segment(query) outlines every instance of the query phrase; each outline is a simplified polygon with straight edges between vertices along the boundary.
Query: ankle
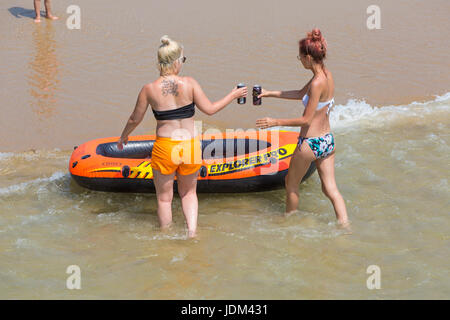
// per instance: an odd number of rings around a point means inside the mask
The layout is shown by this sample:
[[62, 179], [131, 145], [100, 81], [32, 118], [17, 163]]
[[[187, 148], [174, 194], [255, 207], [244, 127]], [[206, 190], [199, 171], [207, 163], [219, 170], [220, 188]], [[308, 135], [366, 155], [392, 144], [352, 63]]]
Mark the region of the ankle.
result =
[[344, 227], [346, 227], [350, 225], [350, 220], [349, 222], [348, 217], [343, 217], [336, 219], [338, 220], [338, 224]]
[[188, 238], [193, 238], [197, 236], [197, 235], [195, 228], [194, 230], [188, 230]]

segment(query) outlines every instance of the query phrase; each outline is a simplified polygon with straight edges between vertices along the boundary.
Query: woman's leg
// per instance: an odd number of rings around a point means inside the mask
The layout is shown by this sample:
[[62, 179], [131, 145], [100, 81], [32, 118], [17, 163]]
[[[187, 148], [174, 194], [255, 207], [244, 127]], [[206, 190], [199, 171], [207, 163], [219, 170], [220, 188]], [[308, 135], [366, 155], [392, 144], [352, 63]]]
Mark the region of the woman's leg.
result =
[[344, 200], [337, 187], [335, 179], [334, 164], [335, 154], [334, 152], [325, 159], [320, 159], [316, 160], [316, 164], [317, 168], [322, 184], [322, 190], [325, 195], [330, 199], [333, 205], [338, 222], [344, 226], [348, 224], [348, 218], [345, 204]]
[[195, 173], [187, 175], [182, 175], [177, 173], [178, 192], [181, 199], [183, 212], [185, 217], [188, 229], [188, 237], [190, 238], [196, 236], [197, 223], [198, 211], [198, 200], [196, 192], [198, 172], [197, 170]]
[[176, 173], [174, 173], [167, 175], [161, 174], [159, 170], [153, 169], [154, 179], [155, 186], [158, 206], [157, 211], [158, 216], [161, 229], [165, 229], [171, 226], [172, 219], [172, 211], [171, 207], [173, 196], [173, 181]]
[[34, 0], [34, 7], [36, 16], [34, 21], [36, 22], [40, 22], [41, 21], [40, 18], [40, 0]]
[[296, 148], [290, 162], [288, 173], [285, 179], [286, 197], [286, 214], [288, 215], [294, 211], [298, 209], [299, 195], [299, 190], [298, 192], [299, 185], [302, 179], [306, 173], [311, 163], [315, 158], [314, 154], [306, 141], [304, 141], [301, 146]]
[[51, 4], [50, 0], [45, 0], [46, 16], [49, 19], [55, 20], [59, 18], [55, 16], [53, 16], [51, 8]]

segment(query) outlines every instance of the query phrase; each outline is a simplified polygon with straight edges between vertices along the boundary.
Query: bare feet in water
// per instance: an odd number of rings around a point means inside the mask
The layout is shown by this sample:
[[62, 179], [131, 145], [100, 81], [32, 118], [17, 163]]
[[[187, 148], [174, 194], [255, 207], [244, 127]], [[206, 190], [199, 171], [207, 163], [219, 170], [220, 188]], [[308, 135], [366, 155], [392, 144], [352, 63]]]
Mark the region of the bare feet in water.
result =
[[188, 230], [188, 239], [190, 239], [197, 238], [197, 234], [195, 230]]
[[[51, 15], [48, 15], [46, 18], [50, 20], [58, 20], [59, 18], [59, 17]], [[40, 23], [41, 21], [41, 17], [39, 16], [40, 17], [36, 17], [34, 20], [35, 23]]]
[[[41, 0], [34, 0], [34, 7], [35, 17], [34, 22], [36, 23], [40, 23], [41, 21]], [[53, 15], [52, 12], [51, 0], [45, 0], [45, 15], [47, 19], [51, 20], [55, 20], [59, 19], [59, 18]]]
[[287, 218], [291, 216], [295, 213], [299, 211], [297, 210], [293, 210], [289, 212], [285, 212], [284, 216], [286, 217], [284, 218]]
[[346, 221], [338, 221], [338, 227], [346, 231], [345, 234], [347, 235], [351, 235], [352, 233], [350, 222], [349, 220], [344, 220]]

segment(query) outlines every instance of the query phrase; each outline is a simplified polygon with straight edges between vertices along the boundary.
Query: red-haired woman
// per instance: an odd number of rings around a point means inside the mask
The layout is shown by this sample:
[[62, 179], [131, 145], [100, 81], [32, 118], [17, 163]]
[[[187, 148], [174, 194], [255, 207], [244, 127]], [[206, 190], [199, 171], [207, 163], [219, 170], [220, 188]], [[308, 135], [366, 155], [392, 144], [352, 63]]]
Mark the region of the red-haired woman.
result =
[[301, 128], [297, 147], [292, 157], [285, 183], [287, 196], [286, 201], [286, 215], [290, 214], [297, 209], [299, 200], [298, 188], [301, 181], [312, 161], [315, 161], [322, 184], [322, 191], [332, 202], [339, 224], [348, 225], [348, 218], [344, 200], [339, 191], [336, 184], [334, 171], [335, 145], [333, 134], [330, 132], [329, 115], [330, 110], [334, 104], [334, 81], [331, 73], [325, 66], [323, 61], [326, 56], [327, 44], [319, 29], [315, 29], [308, 33], [306, 38], [299, 41], [299, 56], [297, 57], [305, 68], [313, 71], [313, 77], [301, 90], [283, 91], [268, 91], [263, 89], [260, 97], [272, 97], [298, 100], [302, 99], [305, 109], [301, 117], [292, 119], [275, 119], [267, 117], [256, 121], [256, 126], [263, 129], [275, 126], [300, 126]]

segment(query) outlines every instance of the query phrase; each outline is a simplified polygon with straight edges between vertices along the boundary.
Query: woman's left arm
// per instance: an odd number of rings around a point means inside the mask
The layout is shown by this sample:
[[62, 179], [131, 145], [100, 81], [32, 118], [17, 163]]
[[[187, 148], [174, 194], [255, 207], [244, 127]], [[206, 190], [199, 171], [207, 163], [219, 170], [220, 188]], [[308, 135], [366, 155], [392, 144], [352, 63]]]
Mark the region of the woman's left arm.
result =
[[320, 88], [320, 84], [316, 82], [312, 82], [310, 88], [310, 94], [308, 102], [303, 114], [301, 118], [285, 119], [275, 119], [267, 117], [256, 121], [256, 126], [259, 128], [264, 129], [275, 126], [301, 126], [299, 127], [309, 126], [311, 123], [320, 98], [321, 89]]
[[123, 145], [128, 143], [128, 137], [131, 132], [136, 128], [143, 119], [148, 107], [147, 91], [150, 90], [146, 84], [141, 90], [138, 96], [135, 108], [128, 120], [126, 125], [117, 144], [118, 149], [121, 150], [123, 149]]

